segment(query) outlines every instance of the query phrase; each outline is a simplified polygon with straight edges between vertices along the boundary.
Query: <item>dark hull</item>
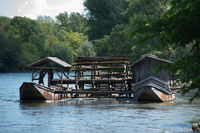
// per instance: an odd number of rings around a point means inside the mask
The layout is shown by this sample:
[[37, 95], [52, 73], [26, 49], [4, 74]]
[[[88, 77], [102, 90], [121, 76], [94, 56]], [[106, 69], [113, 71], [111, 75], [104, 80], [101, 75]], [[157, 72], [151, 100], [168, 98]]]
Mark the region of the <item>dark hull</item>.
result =
[[59, 100], [65, 98], [66, 98], [67, 94], [55, 93], [56, 92], [52, 89], [35, 83], [31, 82], [25, 82], [21, 85], [20, 90], [20, 100]]
[[170, 93], [167, 93], [153, 87], [147, 86], [149, 87], [144, 87], [137, 90], [137, 91], [134, 95], [135, 100], [140, 101], [151, 101], [166, 102], [171, 101], [175, 99], [175, 95]]

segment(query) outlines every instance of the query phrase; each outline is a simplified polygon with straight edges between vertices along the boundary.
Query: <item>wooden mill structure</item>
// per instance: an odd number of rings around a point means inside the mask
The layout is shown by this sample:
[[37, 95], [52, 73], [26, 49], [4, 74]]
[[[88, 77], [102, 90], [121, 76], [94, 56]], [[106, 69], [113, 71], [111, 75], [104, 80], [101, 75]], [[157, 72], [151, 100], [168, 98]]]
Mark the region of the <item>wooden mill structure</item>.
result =
[[[115, 89], [116, 89], [118, 83], [120, 86], [118, 85], [118, 88], [123, 89], [128, 89], [129, 82], [128, 82], [131, 78], [129, 59], [130, 58], [124, 57], [100, 57], [96, 58], [92, 57], [79, 57], [75, 59], [74, 63], [75, 71], [74, 69], [75, 75], [75, 79], [79, 80], [84, 79], [93, 81], [91, 83], [93, 89], [98, 88], [98, 89], [102, 89], [106, 87], [108, 90]], [[77, 84], [80, 89], [84, 89], [84, 82], [79, 82], [81, 83]]]
[[[64, 84], [75, 84], [75, 90], [72, 90], [73, 92], [89, 94], [93, 93], [93, 97], [95, 95], [101, 95], [105, 96], [114, 94], [118, 94], [122, 95], [124, 94], [127, 96], [131, 96], [132, 90], [132, 89], [131, 85], [133, 81], [131, 77], [130, 66], [130, 59], [127, 57], [77, 57], [74, 61], [73, 68], [75, 68], [71, 71], [75, 73], [69, 78], [71, 79], [53, 79], [52, 82], [57, 85]], [[94, 90], [95, 92], [97, 94], [94, 94]]]
[[[135, 100], [154, 101], [170, 101], [175, 98], [173, 94], [170, 89], [170, 83], [169, 85], [170, 78], [169, 71], [164, 67], [172, 62], [167, 60], [161, 59], [153, 55], [144, 55], [132, 65], [134, 72], [134, 74], [132, 78], [130, 63], [130, 59], [127, 57], [79, 57], [75, 58], [73, 65], [71, 65], [61, 60], [56, 57], [46, 57], [27, 66], [33, 69], [32, 70], [32, 82], [25, 82], [24, 82], [20, 88], [20, 100], [32, 100], [34, 99], [39, 100], [57, 100], [65, 98], [74, 97], [122, 97], [135, 98]], [[48, 75], [48, 86], [44, 86], [44, 78], [47, 73]], [[156, 73], [153, 70], [160, 67], [160, 71]], [[38, 80], [38, 83], [33, 82], [33, 81]]]

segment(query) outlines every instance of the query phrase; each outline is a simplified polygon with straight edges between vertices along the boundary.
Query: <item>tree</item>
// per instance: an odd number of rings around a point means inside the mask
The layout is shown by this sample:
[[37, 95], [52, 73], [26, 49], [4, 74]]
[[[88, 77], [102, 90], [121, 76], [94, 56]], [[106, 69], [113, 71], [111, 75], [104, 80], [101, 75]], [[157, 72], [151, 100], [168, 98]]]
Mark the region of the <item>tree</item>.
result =
[[73, 32], [86, 33], [87, 29], [87, 22], [85, 18], [79, 13], [73, 13], [69, 14], [66, 12], [62, 13], [60, 13], [57, 17], [56, 15], [57, 23], [58, 23], [60, 27], [69, 32], [71, 31]]
[[44, 45], [45, 49], [44, 47], [45, 51], [44, 49], [45, 53], [44, 51], [43, 56], [51, 56], [51, 49], [53, 44], [58, 43], [59, 43], [59, 38], [55, 35], [58, 34], [59, 30], [59, 29], [51, 18], [47, 16], [41, 16], [43, 17], [38, 17], [38, 20], [37, 20], [40, 25], [45, 36], [44, 35], [45, 41]]
[[[174, 49], [176, 50], [176, 61], [172, 67], [174, 71], [178, 73], [178, 75], [183, 78], [181, 78], [181, 82], [186, 85], [182, 89], [183, 93], [185, 93], [191, 90], [198, 89], [199, 92], [200, 90], [200, 75], [199, 77], [200, 71], [200, 51], [199, 53], [200, 47], [200, 25], [199, 27], [200, 19], [199, 15], [200, 11], [200, 1], [196, 0], [197, 1], [189, 0], [184, 0], [180, 1], [176, 0], [172, 0], [170, 10], [166, 11], [162, 18], [152, 22], [152, 26], [151, 28], [154, 32], [156, 36], [158, 33], [162, 34], [161, 39], [165, 47], [168, 44]], [[190, 98], [192, 100], [196, 97], [200, 96], [199, 93], [195, 93], [194, 97]]]
[[[155, 53], [157, 51], [164, 51], [160, 53], [165, 53], [166, 50], [169, 50], [165, 47], [159, 47], [161, 42], [159, 36], [158, 36], [155, 38], [151, 37], [155, 34], [150, 30], [149, 31], [150, 22], [155, 21], [153, 20], [161, 18], [164, 13], [167, 9], [169, 5], [169, 0], [162, 0], [158, 1], [152, 0], [139, 0], [141, 1], [135, 0], [131, 0], [129, 4], [129, 8], [126, 10], [125, 14], [130, 17], [130, 25], [129, 23], [131, 30], [131, 36], [134, 40], [134, 44], [132, 48], [133, 52], [131, 53], [137, 53], [133, 55], [135, 56], [139, 56], [137, 55], [143, 54], [147, 52], [151, 53]], [[140, 51], [137, 50], [140, 49]]]
[[62, 44], [66, 46], [71, 48], [73, 52], [73, 56], [76, 57], [78, 54], [78, 50], [80, 46], [81, 46], [83, 42], [88, 40], [87, 36], [82, 33], [74, 32], [67, 32], [65, 36], [65, 40]]
[[52, 51], [51, 50], [51, 55], [59, 58], [69, 63], [72, 63], [73, 58], [73, 54], [71, 49], [67, 47], [60, 44], [53, 44], [51, 49]]
[[69, 24], [69, 17], [67, 12], [63, 12], [65, 13], [61, 13], [57, 16], [56, 17], [57, 22], [61, 27], [67, 31], [68, 30], [69, 32], [68, 22]]
[[55, 23], [54, 19], [53, 19], [49, 16], [42, 15], [44, 16], [39, 16], [37, 17], [37, 21], [41, 23], [46, 23], [44, 22], [49, 23]]
[[84, 42], [83, 43], [79, 48], [78, 51], [78, 56], [87, 56], [92, 57], [96, 56], [96, 52], [94, 50], [93, 46], [91, 42], [86, 41]]
[[21, 43], [31, 43], [32, 45], [36, 45], [39, 51], [43, 52], [44, 48], [44, 43], [45, 39], [44, 38], [44, 34], [40, 26], [37, 22], [37, 21], [29, 19], [30, 18], [22, 17], [15, 17], [11, 20], [11, 24], [16, 30], [17, 28], [17, 32], [14, 34], [16, 34], [20, 35], [20, 39]]
[[86, 33], [88, 29], [87, 24], [86, 18], [85, 18], [79, 13], [71, 13], [69, 16], [69, 24], [68, 24], [71, 30], [71, 31], [76, 32], [82, 33]]
[[21, 70], [20, 65], [20, 60], [21, 46], [12, 41], [8, 39], [4, 36], [1, 33], [0, 36], [0, 48], [1, 46], [0, 53], [0, 72], [14, 72], [20, 70]]
[[113, 28], [111, 33], [109, 34], [111, 35], [106, 35], [102, 38], [100, 39], [94, 40], [94, 45], [96, 53], [97, 51], [97, 56], [130, 56], [132, 51], [131, 52], [131, 48], [133, 44], [133, 43], [132, 39], [128, 37], [129, 33], [129, 29], [128, 25], [124, 24], [125, 25], [121, 24], [122, 25], [117, 25]]
[[25, 65], [26, 67], [29, 63], [30, 64], [35, 61], [40, 59], [41, 57], [40, 53], [41, 54], [36, 45], [30, 44], [32, 43], [26, 43], [26, 42], [20, 45], [23, 47], [21, 47], [20, 60], [20, 64], [22, 68], [21, 70], [25, 70]]
[[5, 34], [6, 30], [6, 28], [9, 24], [10, 26], [10, 23], [11, 19], [7, 17], [2, 17], [1, 15], [0, 20], [0, 33]]
[[[142, 21], [142, 26], [135, 27], [132, 31], [132, 35], [135, 36], [138, 34], [144, 36], [140, 36], [140, 40], [144, 41], [146, 43], [152, 40], [157, 40], [156, 47], [168, 48], [171, 55], [175, 60], [175, 63], [171, 67], [171, 71], [176, 73], [181, 77], [180, 81], [185, 85], [182, 89], [182, 92], [185, 93], [191, 90], [198, 89], [200, 92], [200, 75], [199, 77], [200, 71], [200, 51], [199, 53], [200, 47], [200, 26], [199, 28], [200, 19], [199, 15], [200, 11], [200, 1], [186, 0], [178, 1], [180, 0], [172, 0], [167, 10], [162, 13], [160, 17], [156, 17], [151, 19], [147, 21]], [[194, 98], [199, 96], [199, 93], [195, 93], [191, 100]]]
[[92, 40], [101, 38], [105, 35], [108, 35], [111, 31], [114, 26], [121, 23], [125, 20], [122, 14], [121, 14], [126, 8], [128, 4], [127, 3], [125, 0], [95, 0], [97, 1], [91, 0], [85, 0], [84, 5], [88, 11], [87, 16], [89, 26], [88, 33], [89, 40]]

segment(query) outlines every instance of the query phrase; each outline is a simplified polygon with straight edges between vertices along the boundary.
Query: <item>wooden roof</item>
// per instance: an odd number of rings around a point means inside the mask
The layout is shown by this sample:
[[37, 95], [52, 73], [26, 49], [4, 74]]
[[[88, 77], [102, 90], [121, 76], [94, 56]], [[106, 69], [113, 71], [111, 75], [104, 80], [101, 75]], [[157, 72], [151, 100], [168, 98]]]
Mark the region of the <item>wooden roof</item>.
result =
[[131, 60], [127, 57], [123, 56], [115, 56], [111, 57], [79, 57], [75, 58], [74, 62], [78, 63], [83, 62], [102, 62], [117, 61], [129, 61]]
[[56, 57], [48, 57], [44, 58], [35, 62], [31, 64], [27, 65], [27, 67], [33, 67], [31, 68], [36, 67], [41, 67], [41, 66], [50, 62], [53, 62], [63, 67], [64, 68], [70, 68], [71, 66], [71, 65], [60, 59]]
[[171, 61], [159, 58], [157, 56], [150, 54], [144, 54], [146, 55], [142, 55], [142, 57], [138, 60], [134, 62], [131, 66], [133, 67], [134, 66], [138, 63], [142, 61], [147, 58], [153, 59], [156, 60], [167, 63], [174, 63]]

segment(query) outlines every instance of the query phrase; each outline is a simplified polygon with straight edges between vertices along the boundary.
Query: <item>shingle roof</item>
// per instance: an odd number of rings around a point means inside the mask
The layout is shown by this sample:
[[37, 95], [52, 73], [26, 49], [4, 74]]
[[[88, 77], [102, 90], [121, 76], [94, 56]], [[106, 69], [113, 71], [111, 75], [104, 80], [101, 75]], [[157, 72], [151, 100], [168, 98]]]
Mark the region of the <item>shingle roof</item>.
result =
[[159, 58], [157, 56], [149, 54], [144, 54], [146, 55], [143, 55], [140, 59], [136, 61], [131, 65], [132, 67], [146, 58], [149, 58], [157, 60], [163, 62], [170, 63], [174, 63], [171, 61]]
[[48, 57], [44, 58], [35, 62], [31, 64], [27, 65], [27, 67], [36, 67], [41, 66], [49, 62], [53, 62], [65, 68], [70, 68], [71, 66], [71, 65], [60, 59], [56, 57]]

